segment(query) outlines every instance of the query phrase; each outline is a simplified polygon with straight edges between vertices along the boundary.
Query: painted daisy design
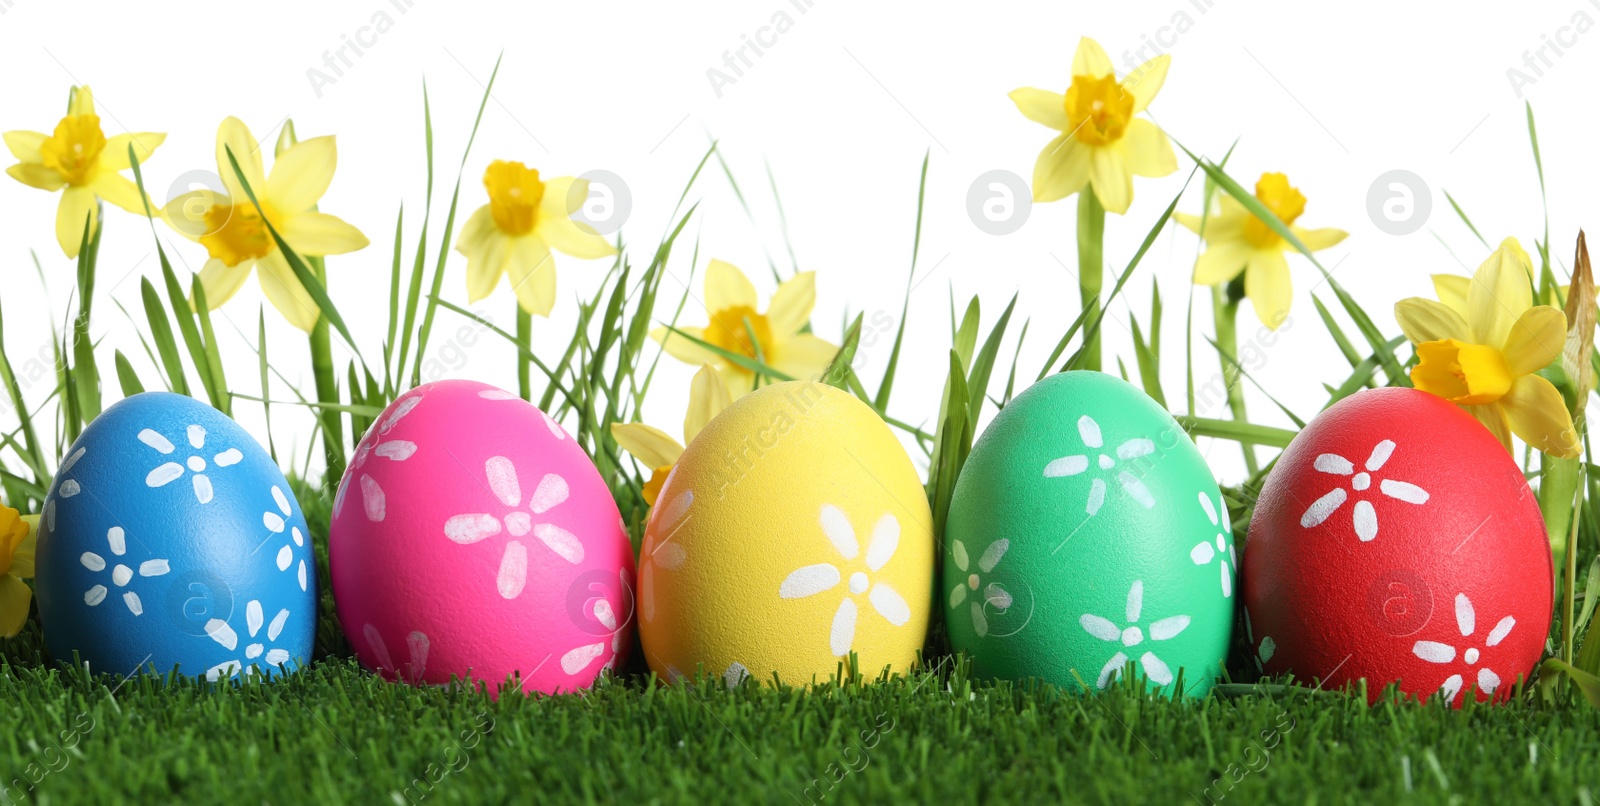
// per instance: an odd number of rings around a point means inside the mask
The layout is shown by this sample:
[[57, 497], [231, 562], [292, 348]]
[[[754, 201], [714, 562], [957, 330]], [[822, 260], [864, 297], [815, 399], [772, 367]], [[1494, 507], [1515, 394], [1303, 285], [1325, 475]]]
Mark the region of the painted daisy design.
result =
[[[107, 541], [112, 557], [110, 562], [100, 554], [85, 551], [80, 557], [80, 562], [88, 571], [98, 574], [109, 570], [109, 583], [117, 589], [126, 589], [135, 578], [135, 568], [120, 561], [127, 553], [126, 536], [123, 528], [114, 526], [107, 530]], [[139, 563], [136, 575], [141, 578], [165, 576], [171, 570], [167, 559], [151, 559]], [[97, 606], [106, 599], [110, 591], [106, 585], [97, 583], [85, 591], [84, 602], [91, 607]], [[121, 597], [129, 612], [136, 617], [143, 614], [143, 603], [137, 592], [131, 589], [123, 590]]]
[[56, 498], [65, 499], [72, 498], [82, 492], [82, 487], [78, 480], [67, 476], [86, 453], [87, 447], [80, 447], [75, 451], [63, 462], [58, 470], [57, 475], [61, 480], [57, 490], [57, 496], [49, 498], [46, 502], [43, 517], [46, 529], [53, 531], [55, 527], [56, 511]]
[[[884, 581], [873, 582], [867, 572], [879, 572], [891, 559], [898, 546], [901, 529], [897, 519], [887, 512], [876, 522], [864, 559], [866, 571], [854, 570], [846, 580], [840, 567], [827, 562], [803, 567], [791, 573], [780, 585], [779, 594], [782, 599], [804, 598], [829, 591], [845, 580], [847, 588], [832, 623], [829, 638], [830, 651], [836, 656], [846, 655], [851, 651], [859, 607], [856, 598], [864, 595], [874, 610], [892, 625], [903, 626], [910, 620], [911, 612], [907, 601]], [[820, 522], [824, 534], [845, 561], [855, 561], [860, 553], [859, 542], [847, 515], [837, 507], [825, 504], [821, 509]]]
[[[1413, 647], [1413, 654], [1420, 659], [1434, 664], [1451, 664], [1457, 659], [1457, 648], [1451, 645], [1433, 641], [1417, 641]], [[1455, 611], [1458, 630], [1463, 639], [1472, 638], [1476, 625], [1475, 610], [1468, 597], [1463, 592], [1455, 598]], [[1508, 615], [1498, 621], [1482, 642], [1486, 648], [1495, 647], [1507, 637], [1516, 624], [1514, 617]], [[1479, 692], [1492, 695], [1502, 682], [1501, 677], [1486, 665], [1476, 669], [1476, 684]], [[1439, 694], [1453, 702], [1466, 683], [1462, 673], [1453, 673], [1440, 685]], [[1470, 642], [1463, 642], [1467, 644], [1459, 655], [1469, 671], [1480, 662], [1482, 651]]]
[[372, 651], [380, 670], [388, 672], [399, 678], [404, 678], [415, 684], [423, 678], [432, 641], [422, 631], [413, 631], [405, 638], [410, 660], [405, 664], [403, 676], [400, 668], [393, 661], [386, 643], [375, 626], [369, 623], [363, 626], [363, 635]]
[[[287, 571], [294, 562], [294, 547], [305, 547], [305, 535], [298, 526], [290, 526], [285, 520], [293, 515], [289, 499], [277, 485], [272, 485], [271, 494], [277, 511], [268, 508], [263, 514], [263, 525], [275, 536], [283, 535], [287, 528], [290, 539], [293, 543], [293, 548], [286, 542], [276, 553], [275, 563], [280, 571]], [[302, 559], [298, 564], [297, 576], [301, 590], [306, 591], [308, 583], [308, 570], [306, 562]]]
[[[1132, 583], [1128, 596], [1125, 613], [1128, 626], [1124, 628], [1106, 618], [1091, 614], [1082, 615], [1079, 622], [1089, 634], [1104, 641], [1121, 643], [1123, 648], [1115, 653], [1102, 669], [1097, 680], [1097, 689], [1104, 689], [1113, 677], [1120, 678], [1124, 666], [1138, 646], [1146, 641], [1146, 633], [1138, 626], [1142, 613], [1144, 585], [1141, 579]], [[1189, 626], [1191, 619], [1186, 615], [1174, 615], [1148, 624], [1148, 641], [1164, 641], [1176, 636]], [[1170, 668], [1150, 649], [1140, 655], [1137, 662], [1149, 679], [1160, 685], [1167, 685], [1173, 682], [1174, 676]]]
[[[991, 582], [984, 586], [980, 574], [990, 574], [1010, 548], [1008, 539], [1000, 539], [991, 543], [978, 559], [977, 570], [969, 574], [967, 578], [952, 588], [950, 595], [950, 609], [955, 610], [968, 600], [969, 590], [975, 595], [982, 588], [982, 594], [970, 602], [969, 609], [975, 633], [981, 638], [988, 634], [988, 625], [985, 610], [986, 604], [1002, 614], [1013, 604], [1013, 597], [997, 582]], [[952, 553], [958, 569], [964, 572], [969, 571], [970, 557], [962, 541], [955, 539], [952, 543]]]
[[530, 533], [558, 556], [573, 564], [581, 563], [584, 556], [583, 545], [573, 533], [551, 523], [534, 523], [534, 516], [542, 515], [566, 500], [569, 494], [568, 484], [559, 474], [546, 474], [526, 502], [529, 511], [522, 510], [523, 496], [516, 468], [509, 458], [493, 455], [485, 462], [485, 473], [490, 491], [498, 502], [511, 510], [502, 516], [489, 513], [466, 513], [450, 517], [443, 526], [444, 535], [458, 544], [469, 545], [507, 531], [514, 539], [507, 541], [497, 575], [498, 590], [504, 599], [517, 599], [525, 586], [528, 561], [527, 547], [518, 539]]
[[1124, 441], [1111, 452], [1104, 451], [1105, 444], [1099, 424], [1087, 414], [1079, 418], [1077, 427], [1087, 453], [1058, 458], [1047, 464], [1043, 471], [1044, 478], [1072, 477], [1082, 474], [1094, 475], [1084, 510], [1088, 516], [1094, 516], [1104, 504], [1108, 488], [1107, 479], [1115, 480], [1126, 493], [1146, 509], [1154, 507], [1154, 499], [1150, 491], [1141, 480], [1127, 469], [1118, 470], [1118, 461], [1124, 462], [1151, 454], [1154, 450], [1153, 441], [1147, 438], [1135, 438]]
[[[381, 485], [368, 474], [361, 471], [371, 457], [375, 455], [393, 462], [404, 462], [414, 454], [418, 447], [416, 443], [408, 440], [381, 440], [373, 442], [364, 441], [352, 459], [348, 473], [349, 478], [354, 478], [359, 489], [364, 513], [370, 522], [381, 522], [385, 519], [387, 500]], [[402, 400], [391, 414], [377, 425], [376, 432], [379, 438], [387, 434], [422, 402], [423, 395], [417, 394]], [[336, 517], [341, 513], [350, 484], [346, 483], [340, 486], [334, 502], [334, 512]]]
[[1233, 544], [1231, 523], [1224, 503], [1219, 492], [1214, 502], [1205, 492], [1199, 492], [1198, 499], [1210, 522], [1217, 531], [1213, 539], [1198, 543], [1190, 552], [1191, 561], [1198, 566], [1208, 565], [1215, 559], [1219, 560], [1221, 592], [1224, 597], [1231, 597], [1234, 575], [1238, 568], [1237, 555]]
[[[169, 460], [149, 472], [145, 480], [148, 487], [155, 488], [162, 487], [189, 474], [196, 499], [202, 506], [213, 500], [214, 490], [209, 476], [207, 460], [199, 453], [205, 449], [207, 433], [203, 426], [191, 423], [186, 430], [187, 444], [191, 451], [183, 464]], [[137, 436], [140, 442], [166, 456], [172, 456], [179, 449], [168, 438], [152, 429], [147, 428], [140, 431]], [[225, 468], [236, 464], [244, 458], [239, 448], [230, 447], [210, 457], [212, 463], [218, 467]]]
[[1327, 474], [1349, 477], [1350, 492], [1340, 486], [1318, 498], [1302, 515], [1301, 524], [1303, 528], [1314, 528], [1329, 519], [1354, 492], [1361, 497], [1353, 505], [1352, 518], [1355, 531], [1362, 542], [1369, 542], [1377, 537], [1379, 526], [1377, 512], [1372, 501], [1373, 494], [1368, 492], [1376, 480], [1378, 489], [1384, 497], [1416, 505], [1426, 504], [1430, 493], [1415, 484], [1388, 478], [1378, 479], [1373, 478], [1387, 462], [1396, 448], [1396, 442], [1385, 439], [1376, 444], [1359, 473], [1350, 460], [1336, 454], [1329, 453], [1319, 454], [1312, 463], [1317, 471]]
[[[208, 670], [207, 679], [212, 681], [237, 675], [242, 671], [248, 674], [258, 673], [268, 667], [280, 667], [289, 662], [291, 656], [287, 651], [279, 648], [268, 649], [266, 645], [277, 640], [290, 616], [289, 609], [281, 609], [268, 625], [265, 621], [263, 608], [260, 600], [251, 600], [246, 606], [246, 624], [248, 639], [242, 659], [227, 661]], [[238, 648], [240, 636], [225, 620], [211, 619], [205, 626], [206, 633], [211, 639], [231, 652]], [[264, 625], [266, 629], [265, 637], [260, 636]]]

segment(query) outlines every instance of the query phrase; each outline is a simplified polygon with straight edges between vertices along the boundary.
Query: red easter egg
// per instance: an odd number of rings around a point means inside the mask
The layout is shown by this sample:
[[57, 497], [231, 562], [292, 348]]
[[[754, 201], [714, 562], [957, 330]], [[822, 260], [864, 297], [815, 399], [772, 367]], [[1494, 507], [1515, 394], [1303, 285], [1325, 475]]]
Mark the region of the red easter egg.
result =
[[1540, 659], [1550, 625], [1553, 600], [1551, 556], [1536, 498], [1508, 451], [1474, 418], [1443, 399], [1414, 389], [1382, 388], [1353, 394], [1315, 417], [1279, 457], [1258, 498], [1242, 565], [1242, 591], [1250, 649], [1266, 674], [1288, 673], [1333, 690], [1365, 677], [1373, 701], [1389, 682], [1422, 700], [1442, 695], [1458, 706], [1474, 687], [1478, 700], [1507, 699], [1519, 678], [1527, 679]]

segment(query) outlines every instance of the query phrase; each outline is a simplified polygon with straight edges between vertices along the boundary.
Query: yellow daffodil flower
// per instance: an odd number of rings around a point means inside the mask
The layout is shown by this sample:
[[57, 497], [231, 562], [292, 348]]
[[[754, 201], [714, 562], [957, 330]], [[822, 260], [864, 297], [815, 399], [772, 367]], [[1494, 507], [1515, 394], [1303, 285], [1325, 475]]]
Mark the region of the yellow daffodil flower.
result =
[[1581, 449], [1566, 403], [1554, 385], [1536, 373], [1562, 354], [1568, 328], [1563, 311], [1552, 306], [1532, 304], [1532, 266], [1527, 254], [1515, 239], [1509, 238], [1479, 267], [1472, 278], [1434, 277], [1440, 301], [1412, 297], [1396, 303], [1395, 316], [1409, 340], [1415, 344], [1420, 363], [1410, 373], [1415, 387], [1456, 403], [1482, 422], [1510, 450], [1512, 433], [1531, 446], [1560, 458], [1578, 457]]
[[1061, 132], [1045, 146], [1037, 159], [1032, 186], [1034, 202], [1062, 200], [1089, 185], [1105, 210], [1119, 214], [1125, 213], [1133, 199], [1132, 176], [1161, 177], [1177, 170], [1177, 160], [1166, 135], [1154, 123], [1133, 117], [1146, 109], [1165, 81], [1171, 57], [1163, 54], [1146, 62], [1119, 81], [1109, 58], [1095, 39], [1081, 38], [1071, 66], [1071, 83], [1065, 94], [1025, 87], [1011, 92], [1010, 97], [1025, 117]]
[[23, 184], [48, 191], [63, 191], [57, 211], [56, 237], [67, 258], [77, 258], [87, 221], [92, 230], [98, 227], [98, 199], [141, 215], [145, 213], [144, 200], [135, 184], [120, 172], [131, 168], [128, 153], [130, 144], [141, 164], [165, 141], [165, 133], [131, 133], [105, 137], [89, 86], [80, 86], [74, 90], [67, 115], [60, 121], [51, 135], [30, 131], [4, 132], [3, 141], [19, 163], [8, 167], [6, 173]]
[[618, 444], [641, 462], [652, 468], [652, 476], [644, 486], [643, 494], [647, 503], [653, 505], [669, 473], [684, 450], [684, 445], [691, 442], [707, 423], [732, 402], [726, 385], [714, 366], [706, 363], [694, 376], [683, 427], [684, 443], [679, 443], [660, 429], [641, 423], [612, 423], [610, 432]]
[[[1229, 282], [1241, 272], [1245, 272], [1245, 294], [1251, 300], [1260, 321], [1270, 329], [1277, 329], [1287, 317], [1292, 298], [1292, 285], [1285, 252], [1299, 251], [1231, 196], [1218, 192], [1219, 208], [1206, 218], [1201, 234], [1201, 216], [1180, 213], [1175, 216], [1182, 225], [1203, 236], [1207, 246], [1196, 265], [1194, 282], [1202, 286]], [[1310, 230], [1294, 225], [1306, 207], [1306, 197], [1290, 185], [1285, 173], [1262, 174], [1256, 186], [1255, 197], [1285, 224], [1309, 250], [1318, 251], [1335, 245], [1347, 237], [1346, 231], [1330, 228]]]
[[570, 217], [588, 195], [588, 180], [568, 176], [542, 180], [538, 171], [518, 162], [494, 160], [485, 171], [484, 182], [490, 201], [475, 212], [464, 225], [455, 248], [468, 259], [467, 276], [469, 303], [491, 295], [503, 275], [508, 275], [521, 308], [531, 314], [548, 317], [556, 298], [556, 271], [551, 248], [580, 259], [593, 259], [616, 255], [616, 249], [588, 225]]
[[0, 506], [0, 637], [9, 638], [16, 636], [27, 618], [32, 597], [32, 590], [22, 579], [34, 577], [34, 568], [37, 516], [22, 516], [16, 509]]
[[[218, 171], [225, 193], [208, 188], [185, 193], [169, 201], [161, 214], [175, 230], [206, 247], [209, 258], [199, 273], [209, 307], [216, 309], [231, 298], [255, 270], [266, 297], [292, 325], [309, 333], [321, 315], [319, 307], [300, 282], [267, 228], [269, 223], [295, 252], [303, 257], [345, 254], [368, 246], [368, 239], [356, 228], [337, 217], [315, 210], [318, 202], [331, 183], [338, 162], [334, 136], [315, 137], [288, 147], [276, 158], [270, 175], [264, 174], [260, 145], [243, 122], [230, 116], [219, 126], [216, 149]], [[252, 203], [227, 157], [230, 149], [261, 208]]]
[[[766, 313], [757, 312], [757, 293], [748, 278], [734, 265], [713, 259], [706, 270], [703, 301], [711, 321], [704, 327], [677, 327], [680, 331], [726, 351], [758, 361], [793, 378], [804, 379], [823, 372], [831, 362], [839, 348], [812, 334], [803, 332], [815, 304], [815, 272], [801, 272], [781, 284], [772, 297]], [[711, 364], [718, 368], [734, 398], [754, 389], [755, 374], [747, 369], [665, 327], [657, 327], [651, 334], [669, 354], [689, 364]]]

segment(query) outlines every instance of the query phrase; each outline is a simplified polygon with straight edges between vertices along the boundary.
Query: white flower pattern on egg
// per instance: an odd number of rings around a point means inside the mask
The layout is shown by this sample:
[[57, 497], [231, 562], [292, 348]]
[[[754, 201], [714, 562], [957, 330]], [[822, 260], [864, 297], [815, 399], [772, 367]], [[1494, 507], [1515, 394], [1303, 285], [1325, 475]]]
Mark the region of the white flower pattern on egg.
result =
[[363, 636], [367, 643], [380, 670], [390, 673], [399, 679], [405, 679], [414, 684], [419, 683], [424, 677], [431, 644], [429, 637], [421, 631], [413, 631], [406, 638], [409, 660], [404, 669], [404, 673], [393, 661], [386, 643], [377, 629], [373, 624], [368, 623], [363, 626]]
[[400, 400], [392, 413], [375, 426], [375, 435], [365, 438], [353, 457], [347, 473], [347, 481], [340, 485], [334, 501], [334, 517], [341, 515], [351, 478], [359, 488], [364, 514], [370, 522], [381, 522], [385, 520], [387, 509], [386, 495], [378, 482], [362, 470], [372, 455], [395, 462], [404, 462], [417, 452], [417, 443], [406, 440], [381, 440], [382, 436], [388, 433], [423, 401], [423, 394], [417, 393]]
[[[1005, 613], [1013, 603], [1013, 596], [997, 582], [992, 582], [983, 587], [981, 575], [991, 573], [1009, 549], [1009, 540], [1002, 538], [992, 542], [978, 560], [977, 571], [970, 573], [966, 579], [959, 582], [952, 588], [949, 600], [950, 609], [957, 610], [967, 600], [969, 590], [975, 593], [982, 588], [983, 594], [969, 603], [969, 611], [975, 633], [981, 638], [988, 635], [988, 623], [984, 608], [985, 604], [994, 607], [998, 613]], [[957, 568], [964, 573], [969, 571], [970, 557], [962, 541], [955, 539], [952, 543], [952, 552]]]
[[[1395, 441], [1385, 439], [1376, 444], [1364, 464], [1364, 470], [1357, 472], [1351, 460], [1337, 454], [1325, 453], [1318, 455], [1313, 461], [1313, 468], [1324, 474], [1350, 477], [1350, 489], [1358, 494], [1362, 494], [1353, 506], [1352, 517], [1354, 529], [1361, 542], [1369, 542], [1377, 537], [1379, 529], [1378, 516], [1368, 491], [1373, 486], [1374, 476], [1384, 467], [1396, 448]], [[1323, 495], [1311, 504], [1302, 515], [1300, 523], [1303, 528], [1312, 528], [1321, 525], [1340, 509], [1350, 495], [1341, 485]], [[1429, 499], [1429, 492], [1415, 484], [1388, 478], [1378, 480], [1378, 490], [1388, 498], [1415, 505], [1424, 505]]]
[[[149, 472], [144, 481], [149, 488], [160, 488], [189, 474], [191, 478], [191, 484], [197, 503], [204, 505], [210, 503], [214, 497], [214, 489], [208, 472], [209, 466], [206, 459], [199, 452], [205, 449], [207, 432], [203, 426], [192, 424], [186, 428], [186, 439], [190, 454], [182, 464], [175, 461], [166, 461]], [[138, 433], [137, 437], [139, 441], [164, 456], [174, 455], [178, 448], [171, 440], [153, 429], [145, 428]], [[211, 464], [221, 468], [231, 467], [244, 459], [243, 453], [236, 447], [229, 447], [211, 456]]]
[[[499, 389], [486, 389], [478, 392], [478, 396], [483, 399], [498, 401], [520, 401], [521, 398]], [[536, 409], [547, 428], [557, 440], [565, 440], [568, 436], [562, 427], [552, 418], [541, 409]]]
[[1196, 544], [1190, 553], [1191, 561], [1198, 566], [1209, 565], [1213, 560], [1219, 558], [1221, 591], [1224, 598], [1231, 598], [1234, 576], [1238, 568], [1237, 557], [1232, 537], [1232, 527], [1225, 504], [1219, 492], [1215, 501], [1204, 492], [1199, 492], [1198, 499], [1209, 521], [1216, 530], [1215, 536]]
[[[1104, 641], [1121, 643], [1123, 648], [1114, 654], [1101, 670], [1095, 687], [1103, 690], [1114, 677], [1119, 678], [1134, 649], [1146, 640], [1145, 632], [1139, 626], [1143, 608], [1144, 583], [1141, 579], [1132, 583], [1127, 599], [1125, 613], [1128, 626], [1123, 628], [1106, 618], [1091, 614], [1081, 615], [1080, 624], [1089, 634]], [[1153, 642], [1168, 640], [1176, 636], [1189, 626], [1191, 619], [1186, 615], [1175, 615], [1158, 620], [1148, 625], [1148, 639]], [[1163, 686], [1173, 683], [1174, 676], [1169, 666], [1152, 651], [1146, 650], [1138, 658], [1138, 664], [1151, 681]]]
[[[1434, 641], [1420, 640], [1413, 644], [1413, 654], [1420, 659], [1435, 664], [1451, 664], [1457, 659], [1457, 649], [1452, 645]], [[1464, 593], [1456, 595], [1455, 606], [1457, 627], [1463, 639], [1472, 638], [1476, 627], [1475, 609], [1468, 597]], [[1500, 620], [1484, 639], [1484, 647], [1489, 648], [1497, 646], [1508, 636], [1515, 625], [1515, 618], [1508, 614]], [[1502, 678], [1486, 665], [1477, 669], [1476, 677], [1477, 690], [1491, 696], [1502, 683]], [[1465, 678], [1458, 672], [1449, 676], [1439, 688], [1439, 693], [1452, 703], [1465, 685]], [[1461, 659], [1469, 669], [1479, 662], [1482, 652], [1475, 646], [1467, 645], [1461, 652]]]
[[[653, 621], [656, 613], [655, 588], [656, 567], [670, 572], [681, 567], [689, 559], [681, 541], [675, 540], [677, 533], [687, 524], [695, 497], [692, 490], [688, 490], [672, 498], [659, 513], [663, 522], [671, 525], [665, 537], [640, 559], [640, 609], [642, 618], [646, 621]], [[668, 489], [675, 469], [670, 473], [663, 489]]]
[[1117, 470], [1118, 460], [1125, 462], [1154, 453], [1154, 441], [1141, 437], [1131, 438], [1118, 445], [1114, 452], [1116, 458], [1102, 450], [1105, 446], [1101, 429], [1098, 423], [1087, 414], [1078, 419], [1077, 428], [1087, 453], [1066, 456], [1050, 461], [1042, 471], [1045, 478], [1073, 477], [1083, 474], [1101, 476], [1092, 479], [1085, 507], [1086, 514], [1092, 517], [1103, 507], [1108, 490], [1106, 479], [1114, 478], [1124, 492], [1146, 509], [1154, 508], [1154, 498], [1147, 486], [1128, 469]]
[[[268, 644], [278, 640], [290, 615], [288, 608], [279, 610], [269, 624], [265, 622], [263, 606], [259, 600], [251, 600], [246, 607], [246, 628], [248, 636], [242, 658], [223, 662], [207, 670], [206, 678], [211, 681], [238, 675], [242, 672], [249, 674], [261, 673], [260, 666], [280, 667], [292, 660], [289, 652], [280, 648], [267, 648]], [[235, 629], [224, 620], [212, 618], [205, 626], [206, 634], [216, 643], [231, 652], [236, 651], [240, 643], [240, 637]], [[260, 635], [266, 626], [265, 636]]]
[[[273, 536], [283, 535], [288, 530], [292, 548], [287, 542], [276, 551], [275, 560], [276, 567], [281, 571], [287, 571], [294, 563], [294, 549], [305, 547], [305, 535], [298, 526], [288, 524], [287, 519], [292, 517], [292, 509], [290, 500], [279, 486], [272, 485], [270, 490], [277, 512], [269, 509], [263, 513], [263, 524]], [[306, 592], [308, 585], [308, 566], [303, 558], [298, 563], [297, 578], [301, 590]]]
[[574, 565], [583, 561], [584, 546], [574, 534], [552, 523], [535, 521], [533, 516], [540, 516], [567, 500], [569, 493], [567, 482], [557, 473], [545, 474], [527, 501], [527, 511], [523, 510], [523, 493], [516, 468], [510, 458], [496, 455], [485, 461], [485, 474], [489, 491], [497, 502], [510, 510], [502, 515], [484, 512], [458, 514], [448, 518], [443, 527], [444, 536], [458, 544], [470, 545], [506, 531], [513, 537], [505, 545], [496, 580], [500, 595], [507, 600], [518, 598], [525, 586], [528, 563], [528, 548], [518, 539], [531, 534], [559, 557]]
[[[95, 574], [110, 570], [109, 583], [119, 589], [127, 588], [135, 578], [135, 569], [119, 560], [127, 554], [126, 533], [122, 527], [111, 527], [107, 532], [107, 543], [113, 558], [110, 564], [102, 555], [87, 551], [81, 554], [79, 560], [83, 567]], [[167, 559], [150, 559], [139, 563], [136, 576], [143, 578], [164, 576], [171, 570]], [[84, 593], [84, 603], [91, 607], [97, 607], [111, 592], [105, 584], [96, 583]], [[129, 612], [136, 617], [143, 615], [143, 602], [137, 592], [129, 588], [123, 592], [121, 597]]]
[[[904, 626], [911, 619], [911, 610], [905, 599], [884, 581], [873, 583], [865, 572], [855, 571], [845, 580], [839, 567], [828, 562], [803, 567], [790, 573], [779, 586], [779, 596], [784, 599], [805, 598], [825, 592], [846, 581], [847, 588], [833, 619], [829, 635], [829, 647], [834, 656], [848, 655], [852, 647], [859, 608], [855, 598], [864, 594], [874, 610], [895, 627]], [[848, 516], [838, 507], [825, 505], [821, 508], [820, 523], [824, 535], [845, 561], [854, 561], [860, 552], [859, 542]], [[876, 523], [865, 555], [865, 568], [873, 573], [880, 571], [893, 556], [898, 546], [901, 529], [898, 520], [890, 513], [886, 513]]]
[[69, 499], [82, 492], [82, 487], [78, 481], [68, 475], [87, 452], [87, 447], [79, 447], [61, 464], [57, 471], [57, 476], [60, 480], [57, 490], [57, 496], [50, 497], [46, 503], [44, 513], [45, 528], [51, 531], [55, 529], [56, 515], [56, 498]]

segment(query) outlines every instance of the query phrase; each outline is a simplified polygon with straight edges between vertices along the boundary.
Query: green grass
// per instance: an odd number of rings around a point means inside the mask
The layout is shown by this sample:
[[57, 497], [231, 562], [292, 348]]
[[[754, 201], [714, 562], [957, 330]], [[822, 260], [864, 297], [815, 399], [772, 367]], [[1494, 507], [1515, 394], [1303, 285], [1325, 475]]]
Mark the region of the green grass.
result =
[[154, 677], [91, 680], [56, 669], [8, 666], [0, 676], [0, 769], [14, 802], [110, 803], [171, 800], [208, 803], [555, 802], [680, 803], [1020, 802], [1324, 802], [1450, 801], [1587, 803], [1600, 785], [1600, 715], [1589, 709], [1546, 709], [1524, 703], [1454, 710], [1411, 704], [1368, 708], [1359, 697], [1254, 693], [1184, 703], [1143, 697], [1129, 684], [1097, 697], [1075, 697], [1047, 687], [973, 683], [948, 661], [936, 672], [888, 682], [796, 689], [746, 684], [730, 692], [719, 682], [670, 688], [638, 675], [603, 684], [584, 695], [527, 698], [512, 694], [493, 704], [485, 694], [387, 684], [347, 660], [326, 660], [281, 683], [215, 688]]

